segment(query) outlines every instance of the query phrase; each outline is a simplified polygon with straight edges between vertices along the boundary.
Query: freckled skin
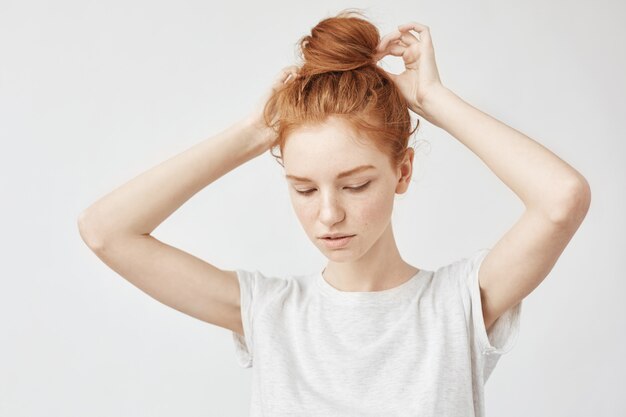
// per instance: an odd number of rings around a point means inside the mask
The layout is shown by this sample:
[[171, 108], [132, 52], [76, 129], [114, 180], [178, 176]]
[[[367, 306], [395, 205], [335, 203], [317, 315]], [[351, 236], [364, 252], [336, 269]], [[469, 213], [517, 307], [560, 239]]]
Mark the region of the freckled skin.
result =
[[[283, 152], [284, 173], [312, 179], [306, 182], [287, 180], [290, 198], [296, 215], [308, 237], [329, 260], [324, 275], [330, 282], [331, 276], [342, 276], [336, 280], [342, 287], [358, 290], [393, 286], [415, 273], [416, 269], [401, 259], [393, 235], [391, 220], [395, 195], [406, 192], [411, 176], [413, 155], [412, 148], [401, 167], [392, 170], [388, 157], [366, 139], [357, 140], [346, 121], [336, 117], [330, 117], [324, 124], [302, 127], [292, 132], [287, 139]], [[336, 232], [356, 235], [345, 248], [329, 249], [317, 238], [323, 234]], [[336, 179], [338, 173], [366, 164], [374, 165], [375, 169], [368, 169], [345, 178]], [[363, 190], [352, 190], [346, 187], [357, 187], [369, 182]], [[307, 195], [299, 194], [298, 191], [312, 191]]]

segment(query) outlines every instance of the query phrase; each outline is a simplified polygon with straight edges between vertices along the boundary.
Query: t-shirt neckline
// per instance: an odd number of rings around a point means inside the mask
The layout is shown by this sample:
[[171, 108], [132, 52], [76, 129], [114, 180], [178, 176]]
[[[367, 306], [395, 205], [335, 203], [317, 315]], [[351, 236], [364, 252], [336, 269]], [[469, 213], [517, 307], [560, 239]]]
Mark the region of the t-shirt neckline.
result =
[[403, 294], [412, 294], [415, 287], [421, 280], [419, 279], [430, 271], [423, 269], [419, 269], [416, 273], [403, 283], [394, 287], [388, 289], [376, 291], [343, 291], [334, 287], [323, 278], [323, 269], [316, 274], [315, 280], [319, 288], [323, 294], [331, 298], [342, 301], [372, 301], [376, 302], [404, 298]]

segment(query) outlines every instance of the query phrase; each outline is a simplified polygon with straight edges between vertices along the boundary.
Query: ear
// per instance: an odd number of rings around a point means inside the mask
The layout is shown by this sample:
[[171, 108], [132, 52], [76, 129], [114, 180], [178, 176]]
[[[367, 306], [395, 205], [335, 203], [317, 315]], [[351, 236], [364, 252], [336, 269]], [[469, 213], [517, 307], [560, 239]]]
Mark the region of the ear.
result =
[[406, 192], [410, 184], [410, 180], [412, 175], [412, 170], [414, 155], [414, 148], [408, 147], [406, 151], [405, 156], [402, 161], [400, 165], [397, 169], [397, 173], [398, 181], [395, 192], [398, 194], [402, 194]]

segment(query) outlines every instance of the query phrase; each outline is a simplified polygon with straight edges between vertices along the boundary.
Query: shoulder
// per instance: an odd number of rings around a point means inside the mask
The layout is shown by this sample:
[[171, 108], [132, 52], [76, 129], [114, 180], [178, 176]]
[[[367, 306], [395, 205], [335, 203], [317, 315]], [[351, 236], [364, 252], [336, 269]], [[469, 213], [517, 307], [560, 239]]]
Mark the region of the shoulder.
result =
[[489, 252], [490, 248], [481, 248], [462, 257], [457, 258], [450, 262], [437, 268], [435, 274], [439, 276], [443, 276], [449, 279], [456, 280], [462, 283], [468, 278], [470, 277], [471, 273], [479, 267], [481, 262]]
[[266, 297], [279, 294], [285, 294], [296, 291], [302, 290], [313, 282], [314, 274], [302, 275], [279, 275], [266, 273], [256, 269], [248, 269], [238, 268], [236, 271], [240, 285], [241, 291], [251, 297]]
[[473, 279], [482, 261], [489, 251], [489, 248], [481, 248], [461, 257], [458, 257], [449, 262], [437, 267], [434, 271], [431, 285], [435, 287], [439, 292], [444, 291], [460, 294], [464, 305], [468, 306], [470, 302], [470, 298], [474, 285]]
[[291, 278], [290, 276], [281, 276], [269, 274], [256, 269], [251, 269], [237, 268], [235, 270], [240, 284], [244, 284], [254, 291], [261, 291], [273, 288], [279, 288], [290, 284]]

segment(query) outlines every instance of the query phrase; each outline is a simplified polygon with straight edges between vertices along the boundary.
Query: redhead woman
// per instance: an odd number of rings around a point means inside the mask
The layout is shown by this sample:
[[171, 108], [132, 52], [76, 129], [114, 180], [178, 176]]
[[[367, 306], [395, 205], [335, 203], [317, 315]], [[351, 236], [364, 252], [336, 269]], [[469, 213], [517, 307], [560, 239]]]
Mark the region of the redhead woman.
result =
[[[321, 21], [300, 41], [303, 63], [282, 69], [258, 107], [229, 128], [154, 167], [101, 198], [81, 214], [78, 227], [85, 242], [102, 261], [148, 295], [184, 313], [231, 331], [238, 365], [253, 369], [251, 416], [484, 416], [484, 385], [502, 355], [512, 349], [519, 331], [522, 302], [545, 278], [584, 219], [590, 204], [590, 186], [579, 172], [537, 142], [467, 103], [440, 81], [429, 27], [409, 21], [381, 38], [376, 27], [358, 12], [344, 12]], [[254, 270], [220, 268], [154, 238], [150, 233], [193, 195], [232, 170], [269, 150], [283, 167], [292, 206], [309, 240], [329, 260], [322, 270], [303, 275], [273, 276]], [[395, 196], [407, 192], [413, 171], [414, 150], [407, 142], [419, 125], [419, 117], [446, 131], [472, 152], [525, 203], [525, 210], [516, 223], [490, 248], [481, 248], [459, 260], [430, 270], [411, 265], [400, 257], [391, 222]], [[402, 57], [404, 72], [392, 75], [377, 64], [387, 55]], [[411, 126], [411, 112], [418, 116], [416, 126]]]

